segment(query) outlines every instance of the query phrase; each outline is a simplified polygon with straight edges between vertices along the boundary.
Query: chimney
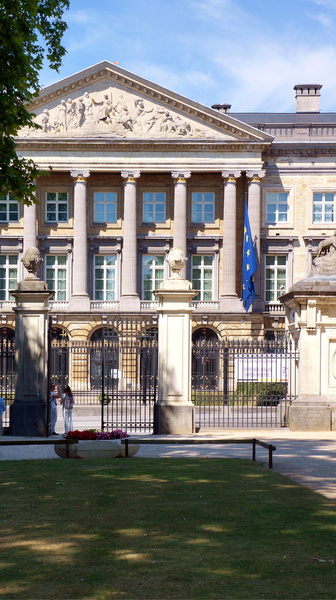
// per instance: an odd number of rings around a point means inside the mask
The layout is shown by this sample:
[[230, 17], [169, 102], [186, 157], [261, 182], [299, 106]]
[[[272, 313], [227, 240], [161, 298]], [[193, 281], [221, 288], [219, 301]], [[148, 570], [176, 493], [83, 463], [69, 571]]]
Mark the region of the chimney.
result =
[[296, 93], [296, 113], [320, 113], [320, 91], [323, 85], [317, 84], [299, 84], [293, 87]]
[[225, 114], [230, 112], [231, 106], [230, 104], [215, 104], [210, 107], [212, 108], [219, 111], [220, 113]]

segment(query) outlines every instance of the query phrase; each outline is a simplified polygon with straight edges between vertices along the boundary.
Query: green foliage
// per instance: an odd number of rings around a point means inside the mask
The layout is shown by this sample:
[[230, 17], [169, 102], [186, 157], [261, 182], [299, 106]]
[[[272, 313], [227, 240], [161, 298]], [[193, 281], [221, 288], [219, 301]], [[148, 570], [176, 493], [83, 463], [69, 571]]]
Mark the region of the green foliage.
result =
[[41, 173], [32, 160], [26, 160], [16, 154], [15, 137], [22, 127], [38, 128], [33, 122], [34, 114], [27, 111], [27, 105], [39, 94], [39, 73], [43, 65], [44, 57], [48, 60], [50, 68], [58, 70], [66, 50], [60, 43], [67, 26], [62, 19], [63, 13], [69, 6], [69, 0], [0, 0], [0, 27], [1, 33], [0, 60], [1, 67], [0, 80], [0, 189], [2, 193], [12, 192], [17, 199], [28, 204], [34, 201], [35, 180]]
[[104, 400], [102, 394], [99, 394], [98, 399], [101, 405], [102, 403], [105, 405], [106, 405], [110, 404], [111, 400], [111, 398], [106, 394], [104, 394]]
[[221, 405], [224, 401], [229, 405], [245, 405], [249, 404], [254, 405], [265, 405], [276, 406], [280, 400], [285, 400], [287, 393], [287, 382], [238, 382], [234, 393], [228, 393], [226, 397], [222, 391], [214, 390], [201, 390], [193, 392], [191, 398], [194, 405], [211, 404], [211, 406]]
[[270, 404], [276, 404], [281, 400], [285, 398], [287, 394], [287, 383], [283, 382], [239, 382], [237, 385], [236, 395], [243, 398], [245, 400], [254, 400], [257, 404], [261, 404], [265, 405]]

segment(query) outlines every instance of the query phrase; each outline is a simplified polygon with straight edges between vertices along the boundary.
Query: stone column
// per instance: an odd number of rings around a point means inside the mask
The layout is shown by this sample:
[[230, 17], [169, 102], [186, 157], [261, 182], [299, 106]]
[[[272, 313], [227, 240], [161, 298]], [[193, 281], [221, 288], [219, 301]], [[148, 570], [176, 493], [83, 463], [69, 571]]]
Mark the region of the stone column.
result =
[[[176, 248], [181, 248], [184, 256], [187, 256], [187, 180], [191, 175], [190, 171], [173, 171], [172, 176], [174, 180], [174, 231], [173, 246]], [[184, 279], [186, 275], [186, 267], [184, 266], [181, 272], [181, 275]]]
[[46, 284], [33, 274], [38, 270], [41, 260], [39, 252], [35, 247], [26, 251], [23, 259], [23, 263], [29, 275], [21, 282], [19, 282], [17, 290], [12, 293], [16, 300], [15, 315], [15, 329], [17, 376], [14, 401], [10, 408], [10, 435], [19, 436], [46, 436], [48, 432], [47, 421], [48, 385], [47, 376], [48, 354], [48, 302], [54, 292], [48, 291]]
[[87, 203], [86, 192], [87, 180], [90, 175], [90, 171], [79, 171], [75, 170], [70, 172], [74, 180], [74, 233], [73, 256], [73, 270], [72, 275], [73, 285], [70, 306], [71, 310], [90, 311], [90, 302], [88, 292], [88, 252], [87, 229]]
[[261, 183], [262, 179], [265, 175], [265, 171], [261, 170], [256, 172], [252, 171], [247, 172], [246, 175], [248, 179], [248, 211], [252, 237], [253, 238], [257, 255], [258, 264], [258, 268], [254, 276], [255, 290], [256, 296], [252, 308], [258, 312], [264, 310], [264, 302], [261, 296], [261, 288], [262, 290], [261, 280], [262, 274], [260, 261], [261, 255], [260, 249], [261, 229]]
[[222, 269], [222, 293], [220, 299], [220, 308], [221, 312], [242, 312], [243, 308], [237, 293], [236, 288], [237, 258], [236, 222], [237, 218], [236, 214], [237, 196], [237, 179], [241, 176], [241, 171], [223, 171], [222, 176], [224, 180], [224, 203], [223, 220], [224, 224], [223, 231], [223, 244]]
[[[159, 291], [154, 293], [159, 302], [159, 324], [158, 328], [159, 334], [158, 400], [157, 414], [158, 424], [158, 433], [165, 434], [190, 434], [194, 432], [194, 411], [191, 399], [191, 326], [192, 299], [196, 294], [191, 288], [191, 283], [179, 276], [176, 272], [183, 268], [186, 260], [179, 248], [173, 248], [169, 253], [167, 261], [173, 271], [173, 275], [162, 283]], [[182, 255], [183, 261], [177, 262]], [[175, 263], [179, 266], [174, 268]]]
[[135, 312], [139, 311], [140, 307], [140, 303], [139, 296], [137, 292], [137, 186], [136, 181], [140, 176], [140, 171], [122, 171], [121, 175], [124, 180], [124, 215], [123, 224], [124, 228], [122, 262], [122, 289], [120, 303], [121, 310]]
[[[36, 203], [28, 205], [24, 205], [24, 229], [23, 250], [23, 254], [29, 248], [37, 247], [36, 238]], [[28, 271], [25, 270], [25, 275], [28, 275]]]

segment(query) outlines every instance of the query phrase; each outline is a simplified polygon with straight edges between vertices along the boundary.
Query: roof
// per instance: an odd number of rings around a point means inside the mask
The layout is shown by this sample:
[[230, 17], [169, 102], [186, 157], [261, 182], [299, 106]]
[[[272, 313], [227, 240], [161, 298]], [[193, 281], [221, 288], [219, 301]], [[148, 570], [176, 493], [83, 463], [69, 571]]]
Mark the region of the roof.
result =
[[281, 124], [292, 124], [294, 125], [305, 124], [309, 125], [314, 124], [318, 125], [327, 124], [336, 124], [336, 113], [305, 113], [301, 112], [297, 113], [236, 113], [230, 111], [229, 115], [234, 118], [247, 124], [257, 127], [260, 125]]

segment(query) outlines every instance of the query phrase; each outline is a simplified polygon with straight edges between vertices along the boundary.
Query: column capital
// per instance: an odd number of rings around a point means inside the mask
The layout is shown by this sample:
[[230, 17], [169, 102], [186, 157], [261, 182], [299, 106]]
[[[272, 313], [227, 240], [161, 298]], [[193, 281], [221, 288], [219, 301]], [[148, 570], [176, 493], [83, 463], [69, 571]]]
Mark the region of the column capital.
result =
[[223, 179], [230, 182], [235, 182], [241, 175], [241, 171], [237, 170], [238, 171], [233, 171], [223, 170], [221, 174]]
[[90, 175], [90, 171], [88, 170], [72, 170], [70, 173], [72, 178], [76, 181], [74, 182], [86, 182]]
[[141, 174], [140, 170], [134, 170], [132, 171], [121, 171], [121, 177], [126, 180], [125, 181], [124, 183], [133, 183], [139, 178]]
[[265, 175], [266, 175], [266, 171], [264, 170], [261, 170], [257, 171], [247, 171], [246, 174], [247, 178], [252, 180], [250, 181], [252, 182], [260, 182]]
[[172, 177], [175, 181], [175, 183], [186, 183], [186, 180], [191, 177], [191, 172], [189, 171], [172, 171], [171, 173]]

